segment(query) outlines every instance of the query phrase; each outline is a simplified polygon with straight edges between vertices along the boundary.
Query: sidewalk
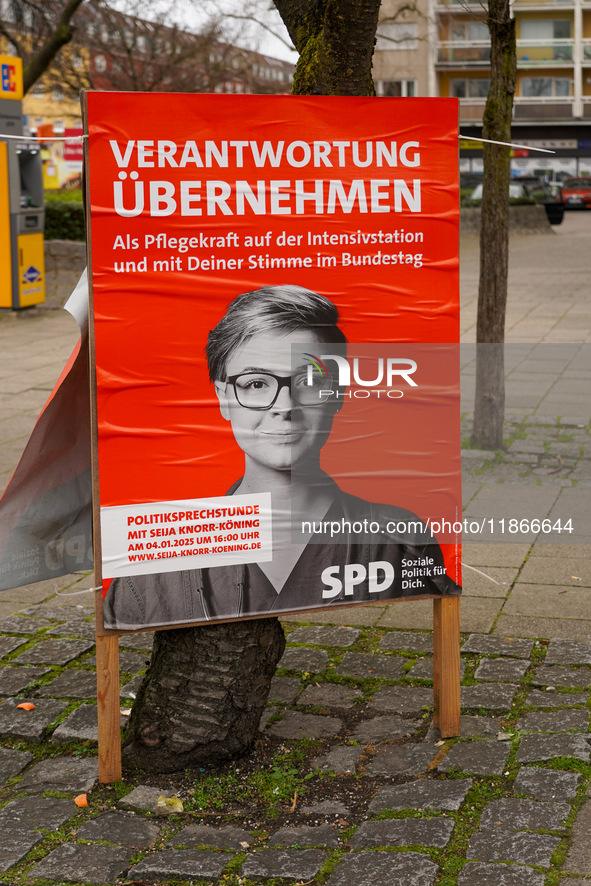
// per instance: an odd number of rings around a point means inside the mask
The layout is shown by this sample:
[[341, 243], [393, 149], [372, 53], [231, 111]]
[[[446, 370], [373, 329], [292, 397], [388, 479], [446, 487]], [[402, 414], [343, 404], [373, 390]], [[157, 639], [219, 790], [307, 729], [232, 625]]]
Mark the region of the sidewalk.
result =
[[[509, 352], [512, 379], [508, 383], [506, 454], [463, 452], [464, 496], [468, 517], [511, 515], [513, 506], [532, 517], [573, 518], [582, 543], [466, 544], [462, 621], [462, 738], [441, 743], [431, 725], [431, 601], [356, 608], [285, 619], [289, 643], [276, 676], [259, 743], [249, 758], [219, 770], [163, 777], [128, 778], [114, 788], [97, 786], [95, 684], [91, 576], [76, 575], [2, 593], [0, 602], [0, 716], [0, 825], [4, 852], [0, 856], [0, 883], [65, 883], [163, 882], [260, 883], [278, 877], [333, 886], [456, 886], [571, 886], [591, 880], [591, 833], [589, 699], [591, 676], [591, 548], [589, 526], [591, 365], [587, 353], [590, 338], [589, 259], [591, 213], [570, 213], [554, 234], [517, 237], [512, 241], [507, 340], [533, 345]], [[34, 317], [0, 317], [0, 489], [7, 482], [40, 409], [77, 338], [77, 325], [68, 314], [51, 312]], [[122, 705], [130, 707], [147, 664], [151, 634], [121, 638]], [[462, 241], [462, 339], [473, 341], [478, 270], [477, 241]], [[464, 362], [463, 438], [469, 438], [471, 403], [469, 353]], [[177, 793], [186, 810], [173, 816], [157, 815], [157, 798]], [[233, 815], [222, 815], [216, 805], [216, 784], [234, 801]], [[573, 344], [548, 356], [533, 346], [540, 342]], [[72, 797], [87, 792], [88, 807], [76, 808]], [[29, 713], [15, 707], [27, 699], [37, 706]]]

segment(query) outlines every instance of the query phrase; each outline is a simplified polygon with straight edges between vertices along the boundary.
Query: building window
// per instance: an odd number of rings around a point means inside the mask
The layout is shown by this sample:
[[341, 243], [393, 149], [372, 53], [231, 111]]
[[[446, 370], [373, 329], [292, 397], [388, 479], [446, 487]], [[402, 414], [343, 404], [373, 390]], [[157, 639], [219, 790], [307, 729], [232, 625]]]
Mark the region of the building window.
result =
[[58, 87], [59, 88], [54, 88], [53, 93], [53, 100], [57, 102], [61, 102], [64, 98], [64, 94], [62, 89]]
[[570, 39], [571, 35], [571, 20], [566, 18], [554, 20], [548, 19], [531, 19], [523, 18], [520, 22], [520, 39], [530, 41], [543, 42], [564, 39]]
[[486, 98], [488, 94], [490, 82], [488, 78], [452, 78], [450, 82], [450, 96], [461, 99], [470, 98]]
[[376, 91], [379, 96], [392, 97], [414, 97], [417, 95], [416, 80], [381, 80], [376, 82]]
[[376, 45], [375, 47], [376, 51], [393, 50], [416, 50], [418, 47], [418, 23], [383, 23], [378, 26]]
[[537, 77], [525, 77], [521, 79], [521, 97], [545, 97], [554, 98], [571, 96], [571, 81], [569, 78]]
[[490, 36], [486, 22], [478, 21], [461, 21], [453, 24], [451, 31], [451, 41], [463, 43], [466, 42], [479, 42], [477, 43], [489, 42]]
[[42, 98], [44, 94], [44, 87], [42, 81], [37, 81], [32, 88], [32, 97], [38, 98]]
[[93, 61], [95, 70], [101, 73], [106, 71], [107, 65], [106, 59], [104, 55], [96, 55]]

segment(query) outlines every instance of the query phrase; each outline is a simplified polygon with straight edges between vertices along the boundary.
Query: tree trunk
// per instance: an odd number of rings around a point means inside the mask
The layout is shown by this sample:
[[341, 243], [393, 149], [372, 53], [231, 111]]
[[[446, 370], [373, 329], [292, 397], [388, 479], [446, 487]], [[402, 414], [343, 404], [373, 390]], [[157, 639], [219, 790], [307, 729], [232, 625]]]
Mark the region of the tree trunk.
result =
[[[477, 448], [496, 449], [502, 447], [504, 412], [504, 337], [508, 274], [510, 155], [508, 147], [485, 143], [483, 154], [484, 167], [480, 241], [480, 273], [477, 318], [477, 354], [475, 408], [471, 444]], [[510, 18], [510, 0], [489, 0], [488, 24], [491, 37], [491, 66], [490, 87], [483, 120], [483, 138], [510, 142], [513, 100], [516, 78], [515, 20]]]
[[292, 93], [302, 95], [327, 95], [366, 96], [375, 94], [371, 71], [371, 67], [381, 0], [273, 0], [300, 55], [295, 73]]
[[133, 707], [123, 749], [123, 758], [128, 763], [153, 772], [170, 772], [187, 767], [219, 762], [246, 753], [252, 745], [269, 692], [270, 682], [285, 647], [285, 638], [278, 618], [270, 618], [195, 628], [156, 632], [151, 664]]
[[[134, 704], [124, 745], [124, 759], [131, 764], [154, 772], [169, 772], [189, 766], [221, 761], [245, 753], [253, 743], [275, 669], [285, 645], [283, 630], [277, 618], [271, 618], [156, 633], [151, 665]], [[374, 95], [371, 66], [381, 0], [277, 0], [276, 5], [300, 54], [293, 90], [294, 94]]]

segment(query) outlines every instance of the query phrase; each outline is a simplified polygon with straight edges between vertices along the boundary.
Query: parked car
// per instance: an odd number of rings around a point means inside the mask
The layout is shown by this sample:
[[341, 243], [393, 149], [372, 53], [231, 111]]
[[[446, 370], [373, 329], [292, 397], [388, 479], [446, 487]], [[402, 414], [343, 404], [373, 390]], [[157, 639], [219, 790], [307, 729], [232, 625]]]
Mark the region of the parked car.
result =
[[570, 178], [566, 180], [563, 185], [562, 192], [566, 208], [571, 209], [587, 209], [591, 208], [591, 177], [582, 178]]
[[[525, 203], [530, 202], [544, 204], [550, 224], [559, 224], [563, 221], [564, 205], [560, 189], [551, 187], [544, 179], [538, 176], [523, 176], [512, 179], [509, 186], [509, 199]], [[473, 191], [470, 200], [475, 203], [481, 203], [483, 186], [481, 183]]]

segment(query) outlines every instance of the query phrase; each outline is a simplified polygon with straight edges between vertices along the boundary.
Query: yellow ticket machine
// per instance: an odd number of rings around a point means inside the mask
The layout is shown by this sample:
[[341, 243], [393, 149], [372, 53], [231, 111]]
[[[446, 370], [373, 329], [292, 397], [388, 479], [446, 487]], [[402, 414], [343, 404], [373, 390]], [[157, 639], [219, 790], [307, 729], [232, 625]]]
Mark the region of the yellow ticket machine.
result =
[[44, 241], [44, 199], [41, 155], [38, 144], [23, 136], [22, 111], [22, 67], [20, 59], [0, 55], [0, 308], [20, 309], [42, 303], [45, 299]]

